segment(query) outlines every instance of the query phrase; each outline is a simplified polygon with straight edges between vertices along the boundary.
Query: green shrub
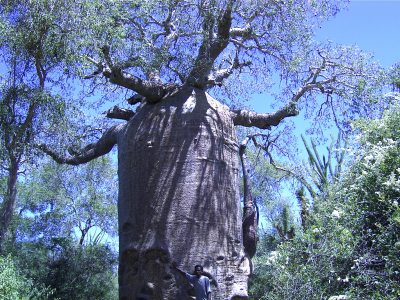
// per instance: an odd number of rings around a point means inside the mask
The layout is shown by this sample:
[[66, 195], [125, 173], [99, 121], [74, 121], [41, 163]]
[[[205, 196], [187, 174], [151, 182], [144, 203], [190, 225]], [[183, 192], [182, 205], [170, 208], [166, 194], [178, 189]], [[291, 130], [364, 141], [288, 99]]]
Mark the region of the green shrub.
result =
[[51, 289], [45, 287], [44, 285], [36, 284], [31, 280], [25, 277], [20, 270], [17, 269], [11, 256], [4, 257], [0, 256], [0, 299], [13, 300], [47, 300], [53, 292]]

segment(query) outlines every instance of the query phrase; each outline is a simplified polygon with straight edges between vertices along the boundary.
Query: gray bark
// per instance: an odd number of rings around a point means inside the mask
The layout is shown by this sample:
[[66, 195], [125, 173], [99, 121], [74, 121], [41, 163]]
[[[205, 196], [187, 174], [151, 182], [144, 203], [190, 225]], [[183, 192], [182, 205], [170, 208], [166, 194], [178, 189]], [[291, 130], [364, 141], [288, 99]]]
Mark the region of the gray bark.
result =
[[119, 199], [118, 203], [120, 260], [119, 267], [119, 291], [121, 300], [193, 299], [193, 289], [181, 276], [177, 276], [168, 266], [173, 261], [178, 261], [183, 269], [190, 270], [197, 264], [202, 264], [206, 275], [211, 278], [213, 298], [217, 300], [248, 299], [247, 281], [253, 270], [251, 258], [255, 253], [257, 238], [257, 219], [252, 200], [251, 189], [244, 152], [246, 144], [242, 145], [241, 155], [244, 164], [246, 191], [243, 224], [239, 192], [239, 147], [234, 125], [255, 126], [263, 128], [279, 124], [282, 119], [296, 114], [294, 104], [270, 114], [259, 114], [242, 111], [231, 111], [202, 90], [187, 86], [175, 87], [157, 102], [144, 99], [135, 113], [116, 109], [108, 116], [129, 120], [124, 124], [115, 126], [108, 130], [99, 141], [86, 147], [76, 156], [63, 157], [45, 145], [37, 145], [40, 149], [52, 156], [57, 162], [75, 165], [87, 162], [110, 151], [114, 145], [118, 144]]
[[271, 113], [258, 113], [250, 111], [244, 110], [231, 110], [231, 116], [233, 121], [235, 125], [239, 125], [247, 127], [257, 127], [261, 129], [269, 129], [273, 126], [277, 126], [284, 118], [298, 115], [298, 111], [296, 108], [296, 104], [297, 103], [293, 102], [288, 105], [282, 108], [275, 112]]
[[247, 282], [252, 263], [249, 256], [244, 250], [242, 231], [241, 207], [239, 193], [239, 149], [236, 133], [229, 109], [200, 89], [185, 86], [174, 92], [157, 103], [144, 102], [126, 124], [115, 126], [107, 131], [99, 141], [88, 146], [77, 157], [63, 157], [43, 144], [38, 146], [60, 163], [75, 164], [84, 163], [109, 151], [117, 142], [118, 151], [119, 198], [118, 202], [120, 262], [119, 267], [119, 292], [121, 300], [152, 299], [193, 299], [193, 288], [180, 276], [168, 267], [172, 261], [178, 261], [183, 269], [192, 270], [195, 264], [202, 264], [206, 275], [210, 277], [214, 300], [248, 299]]

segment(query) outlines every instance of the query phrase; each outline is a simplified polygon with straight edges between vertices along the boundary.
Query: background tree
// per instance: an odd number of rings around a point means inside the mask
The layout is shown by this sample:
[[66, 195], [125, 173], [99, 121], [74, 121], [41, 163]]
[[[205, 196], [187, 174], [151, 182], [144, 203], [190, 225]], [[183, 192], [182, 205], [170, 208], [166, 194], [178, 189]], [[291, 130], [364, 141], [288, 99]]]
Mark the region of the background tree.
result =
[[117, 295], [117, 279], [116, 268], [117, 256], [115, 248], [110, 246], [110, 239], [115, 236], [117, 218], [116, 213], [116, 196], [117, 190], [115, 174], [115, 169], [107, 156], [81, 167], [62, 166], [50, 161], [34, 169], [28, 168], [25, 173], [26, 181], [19, 184], [18, 204], [16, 208], [17, 213], [10, 225], [10, 231], [13, 235], [9, 243], [4, 244], [4, 253], [11, 253], [17, 270], [35, 284], [46, 287], [53, 292], [49, 299], [115, 299]]
[[21, 192], [17, 209], [21, 228], [16, 227], [17, 231], [21, 230], [23, 233], [19, 238], [27, 239], [29, 235], [29, 228], [33, 229], [31, 234], [38, 236], [42, 233], [49, 237], [56, 236], [69, 236], [73, 234], [79, 241], [80, 246], [87, 240], [89, 232], [100, 231], [112, 237], [117, 235], [116, 223], [117, 219], [116, 211], [117, 201], [117, 184], [116, 171], [109, 157], [104, 157], [81, 167], [61, 166], [51, 161], [43, 164], [34, 171], [20, 187]]
[[53, 292], [52, 290], [36, 283], [32, 280], [26, 277], [16, 268], [12, 259], [10, 256], [4, 257], [0, 256], [0, 294], [3, 299], [40, 299], [47, 300]]
[[11, 250], [16, 269], [37, 286], [42, 286], [53, 292], [48, 299], [107, 299], [111, 300], [116, 298], [118, 293], [118, 286], [116, 270], [117, 260], [117, 254], [110, 246], [100, 242], [94, 238], [86, 242], [85, 245], [79, 245], [78, 240], [62, 235], [56, 236], [54, 235], [50, 238], [37, 236], [35, 241], [21, 241], [16, 243], [15, 247]]
[[[0, 25], [2, 32], [0, 43], [2, 53], [1, 64], [7, 68], [7, 74], [1, 79], [0, 94], [1, 107], [0, 112], [0, 126], [2, 169], [6, 171], [8, 180], [6, 192], [2, 200], [0, 220], [0, 253], [11, 220], [16, 199], [18, 175], [23, 171], [23, 164], [34, 162], [36, 153], [31, 146], [34, 140], [52, 140], [55, 144], [69, 138], [65, 126], [69, 116], [73, 115], [76, 106], [72, 106], [68, 92], [68, 80], [70, 73], [68, 62], [74, 58], [69, 42], [73, 17], [77, 10], [77, 6], [71, 1], [60, 1], [56, 3], [45, 1], [1, 1], [1, 14]], [[60, 96], [60, 89], [64, 91]]]

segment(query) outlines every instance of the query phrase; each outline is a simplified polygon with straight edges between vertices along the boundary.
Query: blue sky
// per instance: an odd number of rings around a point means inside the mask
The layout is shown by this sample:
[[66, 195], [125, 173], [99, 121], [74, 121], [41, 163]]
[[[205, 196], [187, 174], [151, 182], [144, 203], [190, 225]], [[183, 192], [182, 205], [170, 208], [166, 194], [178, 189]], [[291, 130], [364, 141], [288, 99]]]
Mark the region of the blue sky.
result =
[[317, 31], [316, 40], [324, 41], [328, 38], [339, 44], [350, 45], [356, 44], [362, 50], [368, 52], [373, 52], [375, 55], [375, 60], [380, 62], [383, 67], [387, 67], [392, 66], [395, 62], [400, 61], [400, 1], [378, 1], [356, 0], [349, 3], [348, 10], [342, 11], [333, 19], [323, 24], [321, 29]]
[[[354, 0], [349, 3], [347, 9], [343, 10], [330, 20], [323, 23], [321, 27], [316, 33], [316, 40], [323, 42], [329, 39], [336, 43], [346, 45], [357, 45], [362, 51], [374, 53], [374, 61], [378, 62], [385, 68], [389, 67], [400, 61], [400, 0], [392, 1], [382, 1]], [[270, 112], [269, 101], [265, 101], [265, 95], [255, 95], [250, 104], [255, 111], [260, 112]], [[300, 142], [300, 134], [305, 132], [310, 123], [301, 114], [291, 120], [296, 124], [295, 134], [298, 136]], [[333, 127], [326, 131], [325, 137], [329, 137], [331, 131], [335, 138], [337, 135], [337, 129]], [[302, 149], [302, 145], [299, 145]]]

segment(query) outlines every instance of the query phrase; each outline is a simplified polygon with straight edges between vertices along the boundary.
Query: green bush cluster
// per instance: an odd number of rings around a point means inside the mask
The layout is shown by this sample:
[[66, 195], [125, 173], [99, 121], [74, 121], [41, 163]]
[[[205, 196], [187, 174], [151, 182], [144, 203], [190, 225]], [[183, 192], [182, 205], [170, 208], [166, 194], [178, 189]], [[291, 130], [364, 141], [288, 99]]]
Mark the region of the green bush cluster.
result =
[[52, 295], [54, 291], [49, 287], [47, 287], [43, 284], [36, 283], [32, 280], [23, 275], [23, 273], [15, 266], [14, 261], [10, 255], [5, 257], [0, 256], [0, 299], [11, 300], [47, 300]]
[[[255, 299], [400, 299], [400, 293], [400, 160], [400, 105], [395, 105], [389, 110], [385, 111], [380, 119], [372, 120], [360, 120], [353, 123], [353, 132], [356, 136], [354, 147], [348, 154], [349, 164], [340, 181], [327, 185], [326, 189], [314, 198], [307, 227], [297, 231], [293, 240], [279, 243], [274, 251], [261, 251], [255, 261], [256, 276], [250, 281], [250, 295]], [[263, 286], [265, 290], [260, 294]]]

